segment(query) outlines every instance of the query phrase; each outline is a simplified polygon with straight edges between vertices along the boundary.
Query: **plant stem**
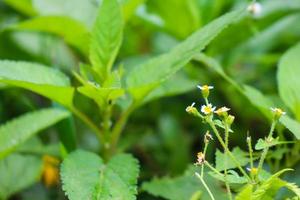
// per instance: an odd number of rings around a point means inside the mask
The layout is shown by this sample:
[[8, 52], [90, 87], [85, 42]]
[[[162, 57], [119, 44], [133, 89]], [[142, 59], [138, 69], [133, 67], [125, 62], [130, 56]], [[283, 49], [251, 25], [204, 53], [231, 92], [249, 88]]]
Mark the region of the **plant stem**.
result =
[[[259, 161], [257, 173], [258, 174], [262, 168], [263, 164], [268, 152], [269, 148], [268, 146], [264, 148], [260, 159]], [[268, 135], [267, 140], [271, 138], [272, 138], [272, 137], [277, 121], [275, 120], [274, 119], [271, 125], [270, 131]]]
[[220, 176], [223, 177], [223, 174], [221, 173], [215, 168], [208, 163], [210, 162], [205, 161], [204, 164], [214, 172]]
[[72, 108], [68, 108], [80, 119], [95, 133], [98, 138], [100, 143], [102, 143], [104, 138], [104, 136], [100, 129], [93, 123], [91, 119], [79, 110], [77, 108], [73, 107], [70, 107]]
[[[208, 146], [208, 142], [205, 142], [204, 151], [203, 149], [203, 154], [206, 155], [207, 148]], [[201, 176], [203, 179], [204, 173], [204, 165], [201, 165]]]
[[240, 165], [240, 164], [233, 155], [230, 151], [226, 146], [217, 129], [215, 125], [212, 120], [209, 120], [207, 121], [210, 126], [215, 134], [217, 138], [224, 149], [226, 153], [227, 152], [229, 156], [232, 160], [237, 166], [237, 167], [244, 176], [249, 180], [251, 180], [247, 173], [242, 168]]
[[129, 116], [131, 113], [136, 107], [137, 103], [132, 103], [127, 109], [127, 110], [123, 112], [123, 113], [119, 119], [116, 123], [111, 133], [111, 139], [110, 143], [111, 147], [111, 151], [114, 152], [116, 148], [116, 146], [120, 137], [121, 133], [122, 132], [127, 121]]
[[[228, 196], [230, 200], [232, 200], [232, 195], [229, 182], [228, 183], [227, 176], [227, 166], [228, 162], [227, 158], [229, 157], [226, 156], [225, 160], [225, 165], [224, 176], [225, 184]], [[225, 122], [224, 121], [225, 129], [225, 145], [227, 148], [228, 150], [229, 136], [229, 130], [228, 130], [229, 128], [227, 123]], [[229, 155], [228, 154], [228, 151], [226, 151], [226, 155]]]
[[195, 174], [199, 179], [203, 185], [206, 189], [209, 194], [209, 195], [212, 200], [216, 200], [215, 199], [212, 193], [207, 185], [202, 177], [196, 172]]

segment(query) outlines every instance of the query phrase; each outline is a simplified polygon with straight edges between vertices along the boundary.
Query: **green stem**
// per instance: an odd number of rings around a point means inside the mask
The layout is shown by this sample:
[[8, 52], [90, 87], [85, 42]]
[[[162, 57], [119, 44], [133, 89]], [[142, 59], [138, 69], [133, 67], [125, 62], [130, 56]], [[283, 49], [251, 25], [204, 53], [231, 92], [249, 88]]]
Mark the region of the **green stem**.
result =
[[212, 121], [213, 120], [209, 120], [207, 121], [210, 126], [215, 134], [217, 138], [224, 149], [226, 153], [227, 152], [232, 161], [237, 165], [237, 167], [244, 176], [249, 180], [251, 180], [247, 173], [242, 168], [240, 164], [236, 159], [234, 156], [226, 146], [217, 129], [215, 125]]
[[[232, 200], [232, 195], [229, 182], [228, 183], [227, 174], [227, 165], [228, 161], [227, 158], [228, 158], [226, 155], [225, 162], [225, 167], [224, 174], [225, 174], [224, 176], [225, 184], [228, 196], [230, 200]], [[225, 122], [224, 121], [225, 129], [225, 145], [228, 150], [229, 138], [229, 130], [228, 130], [229, 128], [227, 123]], [[225, 153], [228, 155], [228, 152]]]
[[[204, 151], [203, 149], [203, 154], [206, 155], [207, 148], [208, 146], [208, 142], [205, 142]], [[201, 165], [201, 176], [203, 179], [204, 173], [204, 165]]]
[[223, 174], [221, 173], [215, 168], [211, 165], [210, 166], [209, 162], [205, 161], [204, 164], [214, 172], [220, 176], [223, 177]]
[[104, 138], [104, 136], [100, 129], [93, 123], [91, 119], [79, 110], [77, 108], [73, 107], [70, 107], [72, 108], [68, 108], [80, 119], [95, 133], [98, 138], [100, 143], [102, 143], [102, 142]]
[[207, 185], [202, 177], [197, 173], [194, 174], [199, 178], [199, 179], [203, 185], [206, 189], [209, 194], [209, 195], [212, 200], [216, 200], [215, 199], [212, 193]]
[[[260, 159], [259, 161], [257, 174], [259, 173], [262, 168], [263, 164], [268, 152], [269, 148], [268, 146], [264, 148]], [[277, 123], [276, 120], [273, 120], [270, 130], [269, 134], [268, 135], [267, 140], [273, 137], [272, 136], [272, 135], [274, 131], [276, 124]]]
[[116, 149], [116, 146], [120, 137], [121, 134], [125, 126], [128, 119], [128, 118], [132, 112], [136, 107], [137, 103], [132, 103], [128, 108], [125, 112], [124, 110], [124, 112], [116, 123], [111, 133], [111, 150], [113, 153]]

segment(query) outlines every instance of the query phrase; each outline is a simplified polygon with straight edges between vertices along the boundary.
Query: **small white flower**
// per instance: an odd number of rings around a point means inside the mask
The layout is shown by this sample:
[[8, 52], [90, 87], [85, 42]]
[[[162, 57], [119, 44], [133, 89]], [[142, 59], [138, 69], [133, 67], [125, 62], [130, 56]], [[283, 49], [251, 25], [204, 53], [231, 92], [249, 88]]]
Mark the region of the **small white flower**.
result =
[[275, 115], [278, 117], [282, 117], [281, 116], [286, 114], [287, 113], [282, 110], [283, 109], [277, 108], [273, 108], [271, 107], [270, 109], [274, 114]]
[[202, 105], [201, 108], [201, 112], [207, 115], [211, 114], [212, 113], [213, 113], [216, 108], [217, 107], [212, 107], [212, 104], [207, 104], [209, 105]]
[[224, 106], [220, 108], [213, 112], [219, 115], [221, 115], [228, 112], [230, 109], [231, 108], [228, 108]]
[[257, 2], [255, 2], [251, 3], [247, 8], [247, 11], [251, 13], [254, 17], [259, 17], [261, 15], [262, 11], [262, 6], [261, 4]]
[[205, 91], [215, 88], [213, 86], [203, 85], [204, 86], [197, 85], [197, 89], [198, 87], [201, 91]]

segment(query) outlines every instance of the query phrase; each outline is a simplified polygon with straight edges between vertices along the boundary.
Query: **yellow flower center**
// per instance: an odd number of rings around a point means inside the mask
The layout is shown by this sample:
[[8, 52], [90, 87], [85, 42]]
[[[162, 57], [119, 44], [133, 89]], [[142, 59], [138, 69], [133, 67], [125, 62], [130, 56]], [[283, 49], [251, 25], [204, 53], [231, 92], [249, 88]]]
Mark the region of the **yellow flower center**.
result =
[[204, 106], [204, 111], [207, 113], [211, 113], [212, 112], [212, 108], [208, 106], [206, 106], [205, 108]]

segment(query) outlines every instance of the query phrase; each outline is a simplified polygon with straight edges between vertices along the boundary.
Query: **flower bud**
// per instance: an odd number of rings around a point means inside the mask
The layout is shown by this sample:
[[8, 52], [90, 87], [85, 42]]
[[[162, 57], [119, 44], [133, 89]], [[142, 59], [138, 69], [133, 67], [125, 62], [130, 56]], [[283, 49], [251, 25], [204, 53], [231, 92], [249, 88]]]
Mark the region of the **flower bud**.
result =
[[277, 120], [275, 121], [279, 120], [280, 117], [286, 114], [287, 113], [282, 110], [283, 109], [277, 108], [270, 108], [273, 113], [273, 116], [274, 120]]
[[195, 103], [193, 102], [191, 105], [186, 108], [186, 112], [195, 116], [199, 116], [199, 112], [198, 112], [197, 108], [194, 107]]
[[211, 134], [210, 134], [208, 130], [204, 136], [204, 141], [206, 144], [209, 143], [210, 140], [213, 140], [213, 138]]
[[202, 94], [202, 95], [206, 100], [208, 97], [211, 89], [213, 89], [213, 86], [204, 85], [202, 86], [198, 85], [197, 87], [201, 90]]
[[200, 165], [202, 165], [204, 163], [205, 159], [205, 155], [201, 152], [200, 151], [197, 155], [197, 163], [195, 164]]
[[230, 126], [234, 121], [235, 117], [232, 115], [228, 115], [228, 117], [226, 119], [226, 123]]

